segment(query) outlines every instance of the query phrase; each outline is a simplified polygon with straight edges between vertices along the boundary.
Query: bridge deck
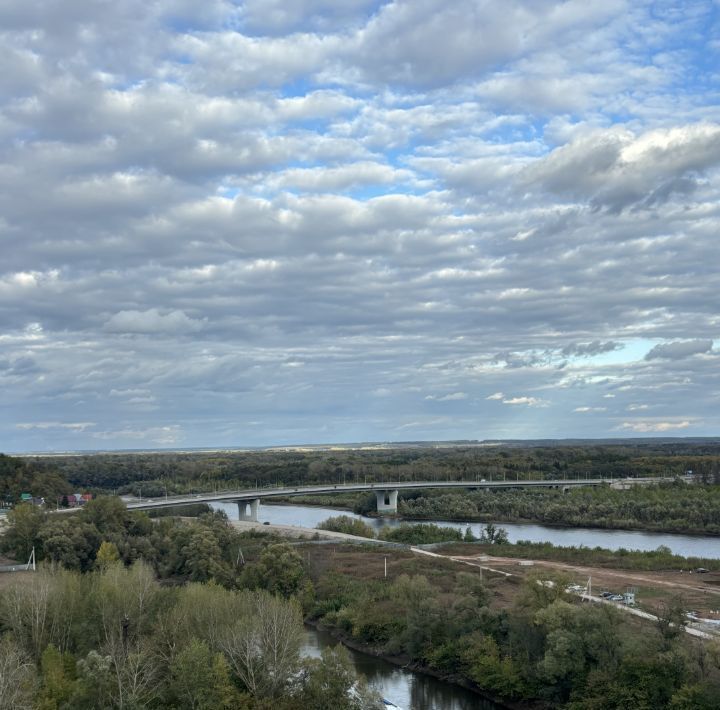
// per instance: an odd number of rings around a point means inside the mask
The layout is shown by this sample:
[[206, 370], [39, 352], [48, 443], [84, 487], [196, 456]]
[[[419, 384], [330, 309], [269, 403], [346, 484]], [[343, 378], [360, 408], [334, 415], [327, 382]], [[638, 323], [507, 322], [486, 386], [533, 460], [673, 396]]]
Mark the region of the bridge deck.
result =
[[[623, 479], [589, 479], [537, 480], [503, 481], [416, 481], [337, 484], [274, 488], [259, 488], [212, 492], [188, 495], [161, 497], [130, 501], [126, 504], [129, 509], [150, 509], [186, 505], [190, 504], [235, 501], [245, 501], [258, 499], [334, 493], [386, 491], [435, 488], [446, 489], [459, 488], [464, 489], [558, 487], [596, 486]], [[634, 483], [656, 483], [675, 479], [657, 478], [629, 479]]]

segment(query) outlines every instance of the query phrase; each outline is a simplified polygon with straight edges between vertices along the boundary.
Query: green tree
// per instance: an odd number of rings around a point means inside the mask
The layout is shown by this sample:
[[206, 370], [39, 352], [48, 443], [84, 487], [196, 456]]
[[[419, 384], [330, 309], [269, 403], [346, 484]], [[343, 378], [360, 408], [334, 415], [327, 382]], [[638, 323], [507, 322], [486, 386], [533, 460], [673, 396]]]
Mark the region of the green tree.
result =
[[506, 697], [515, 697], [521, 694], [523, 687], [522, 677], [519, 669], [510, 657], [502, 655], [497, 643], [492, 637], [476, 632], [464, 640], [462, 655], [462, 662], [468, 670], [468, 676], [481, 687]]
[[113, 669], [111, 657], [102, 655], [95, 650], [91, 650], [86, 657], [77, 662], [77, 678], [72, 696], [68, 706], [74, 710], [96, 710], [100, 708], [111, 708], [113, 703], [113, 692], [116, 686], [116, 679]]
[[271, 544], [264, 549], [259, 559], [256, 563], [246, 565], [242, 577], [243, 584], [248, 587], [264, 589], [272, 593], [287, 597], [304, 592], [307, 585], [307, 576], [302, 559], [298, 553], [286, 543]]
[[670, 648], [677, 639], [682, 635], [686, 621], [685, 613], [686, 605], [683, 598], [678, 595], [674, 595], [670, 600], [661, 602], [658, 612], [656, 626], [666, 648]]
[[75, 661], [70, 653], [63, 654], [54, 646], [50, 643], [43, 653], [41, 659], [41, 668], [42, 682], [37, 705], [37, 710], [58, 710], [66, 706], [75, 689]]
[[97, 568], [103, 569], [119, 561], [120, 557], [117, 547], [113, 542], [103, 541], [100, 546], [97, 552], [95, 562]]
[[67, 518], [53, 518], [46, 521], [39, 531], [38, 537], [41, 542], [44, 558], [62, 565], [68, 569], [87, 571], [93, 567], [96, 551], [100, 543], [100, 535], [95, 525], [82, 521], [77, 515], [74, 520]]
[[193, 638], [189, 644], [178, 653], [170, 667], [170, 682], [173, 696], [177, 699], [177, 707], [195, 710], [216, 710], [237, 708], [240, 700], [236, 690], [230, 681], [229, 668], [222, 654], [212, 653], [205, 642]]
[[[0, 539], [0, 544], [3, 550], [11, 554], [16, 559], [25, 562], [30, 556], [33, 546], [40, 547], [38, 537], [39, 531], [46, 518], [46, 514], [40, 507], [27, 503], [23, 503], [10, 510], [7, 515], [7, 529]], [[40, 554], [41, 550], [37, 548], [36, 553]]]
[[369, 690], [365, 684], [359, 682], [346, 649], [339, 645], [332, 648], [323, 649], [320, 659], [308, 659], [304, 661], [296, 695], [303, 708], [311, 708], [315, 710], [379, 710], [384, 707], [381, 698], [375, 693]]
[[221, 551], [217, 540], [210, 530], [200, 527], [191, 530], [189, 542], [182, 548], [181, 553], [184, 559], [183, 570], [192, 581], [206, 581], [222, 575], [223, 569]]
[[317, 525], [318, 529], [338, 532], [368, 538], [375, 538], [374, 530], [366, 523], [362, 520], [345, 515], [342, 515], [329, 518]]
[[86, 504], [79, 514], [83, 521], [93, 524], [106, 540], [114, 535], [121, 535], [125, 532], [132, 515], [128, 512], [124, 502], [119, 498], [114, 496], [99, 496]]

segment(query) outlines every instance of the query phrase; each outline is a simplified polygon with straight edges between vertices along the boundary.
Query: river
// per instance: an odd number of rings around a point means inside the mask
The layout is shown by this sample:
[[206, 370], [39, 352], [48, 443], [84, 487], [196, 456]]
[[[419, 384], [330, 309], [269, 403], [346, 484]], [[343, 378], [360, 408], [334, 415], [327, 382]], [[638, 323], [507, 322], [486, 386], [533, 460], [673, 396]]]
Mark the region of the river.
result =
[[[500, 706], [464, 688], [441, 681], [431, 676], [406, 670], [374, 656], [348, 649], [349, 654], [357, 673], [363, 676], [382, 696], [404, 710], [500, 710]], [[338, 641], [321, 630], [306, 626], [302, 654], [306, 656], [319, 657], [323, 648], [337, 645]]]
[[[543, 525], [499, 522], [499, 526], [507, 530], [510, 541], [527, 540], [534, 542], [548, 542], [562, 546], [573, 546], [584, 545], [590, 547], [598, 546], [613, 550], [621, 548], [649, 551], [661, 545], [668, 547], [673, 553], [680, 555], [720, 559], [720, 537], [710, 537], [637, 531], [578, 528], [556, 528]], [[399, 525], [402, 521], [395, 518], [372, 518], [330, 508], [298, 505], [260, 505], [258, 521], [314, 528], [329, 517], [343, 514], [362, 520], [374, 528]], [[432, 520], [411, 522], [429, 522], [463, 531], [469, 526], [476, 537], [480, 536], [484, 523], [458, 521], [452, 522]], [[238, 519], [237, 505], [233, 503], [220, 503], [213, 506], [225, 511], [230, 519]]]

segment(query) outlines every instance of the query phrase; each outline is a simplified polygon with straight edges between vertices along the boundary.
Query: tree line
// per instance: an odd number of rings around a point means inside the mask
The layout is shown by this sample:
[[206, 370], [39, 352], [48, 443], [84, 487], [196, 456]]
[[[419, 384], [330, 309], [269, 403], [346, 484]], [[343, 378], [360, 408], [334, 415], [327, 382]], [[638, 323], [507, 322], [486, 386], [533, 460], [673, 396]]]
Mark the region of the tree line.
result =
[[[77, 489], [99, 492], [110, 491], [155, 496], [218, 488], [241, 488], [285, 485], [294, 486], [327, 483], [427, 480], [469, 480], [509, 478], [513, 480], [606, 477], [674, 476], [693, 470], [706, 483], [720, 483], [720, 441], [684, 441], [680, 440], [611, 443], [541, 444], [498, 443], [491, 446], [460, 445], [436, 448], [410, 444], [387, 448], [362, 450], [175, 452], [141, 453], [105, 453], [71, 456], [27, 457], [22, 461], [27, 473], [60, 475], [51, 487], [49, 478], [45, 496]], [[0, 495], [17, 495], [31, 484], [31, 478], [9, 486], [0, 475]], [[0, 471], [8, 470], [15, 465], [0, 455]], [[62, 491], [58, 480], [65, 480], [70, 486]]]
[[[620, 529], [634, 529], [720, 535], [720, 486], [680, 483], [640, 486], [625, 490], [614, 490], [608, 486], [575, 488], [565, 493], [556, 489], [490, 489], [465, 492], [461, 494], [438, 491], [430, 494], [422, 491], [399, 493], [398, 514], [404, 518], [460, 520], [488, 520], [512, 522], [533, 521], [552, 525], [585, 526]], [[363, 500], [356, 508], [356, 512], [365, 511], [371, 502]]]

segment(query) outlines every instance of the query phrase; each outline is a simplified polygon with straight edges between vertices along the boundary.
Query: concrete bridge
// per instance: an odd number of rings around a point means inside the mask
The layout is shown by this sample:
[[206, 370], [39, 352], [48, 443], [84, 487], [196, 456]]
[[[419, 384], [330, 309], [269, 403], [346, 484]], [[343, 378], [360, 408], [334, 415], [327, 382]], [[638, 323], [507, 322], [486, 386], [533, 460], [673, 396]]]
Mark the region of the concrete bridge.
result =
[[[139, 499], [126, 502], [129, 510], [145, 510], [201, 503], [237, 502], [240, 520], [257, 521], [258, 510], [261, 500], [274, 498], [352, 492], [375, 492], [378, 512], [391, 514], [397, 512], [397, 498], [400, 490], [435, 489], [462, 489], [466, 490], [520, 488], [559, 488], [566, 491], [574, 487], [603, 485], [619, 479], [597, 478], [591, 479], [492, 481], [481, 480], [465, 481], [424, 481], [338, 484], [328, 484], [309, 486], [246, 489], [210, 492], [197, 494]], [[637, 483], [652, 484], [676, 479], [656, 477], [658, 478], [629, 479]]]

